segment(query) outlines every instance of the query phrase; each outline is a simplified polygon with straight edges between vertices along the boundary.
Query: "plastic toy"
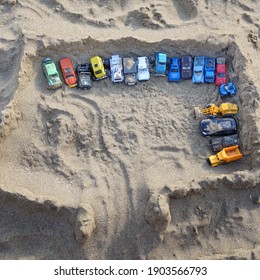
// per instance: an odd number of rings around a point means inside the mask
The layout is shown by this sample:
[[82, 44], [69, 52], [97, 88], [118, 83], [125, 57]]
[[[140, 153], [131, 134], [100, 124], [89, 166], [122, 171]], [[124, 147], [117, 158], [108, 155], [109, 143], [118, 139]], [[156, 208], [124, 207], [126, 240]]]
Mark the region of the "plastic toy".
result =
[[89, 89], [91, 88], [93, 84], [91, 76], [90, 66], [87, 64], [78, 64], [76, 68], [76, 73], [78, 77], [77, 83], [78, 87], [78, 88], [83, 89]]
[[123, 58], [123, 70], [125, 78], [125, 84], [128, 85], [135, 85], [137, 82], [137, 64], [133, 57], [126, 57], [128, 58]]
[[236, 95], [236, 90], [237, 90], [235, 85], [231, 82], [230, 81], [227, 85], [225, 84], [220, 85], [219, 90], [220, 96], [223, 97], [227, 97], [228, 95], [232, 96]]
[[137, 60], [137, 66], [138, 70], [137, 77], [138, 81], [146, 81], [150, 79], [149, 66], [149, 62], [147, 57], [138, 57]]
[[199, 128], [200, 128], [200, 131], [203, 136], [223, 136], [235, 134], [237, 133], [237, 124], [235, 119], [231, 117], [225, 117], [221, 118], [214, 117], [201, 120]]
[[156, 53], [155, 60], [155, 76], [166, 76], [167, 64], [167, 58], [166, 54], [162, 53]]
[[239, 143], [239, 139], [237, 134], [233, 135], [220, 137], [213, 137], [210, 139], [210, 143], [214, 152], [218, 152], [222, 150], [223, 148], [238, 145]]
[[237, 113], [238, 111], [238, 107], [236, 104], [230, 103], [223, 103], [219, 106], [218, 106], [214, 104], [209, 104], [204, 107], [205, 108], [200, 109], [197, 107], [194, 108], [195, 114], [195, 118], [198, 118], [201, 114], [206, 115], [211, 115], [216, 116], [217, 114], [226, 115], [233, 115]]
[[97, 81], [108, 77], [108, 71], [105, 69], [104, 64], [102, 58], [98, 56], [95, 56], [91, 58], [90, 61], [93, 74], [92, 75], [93, 80]]
[[119, 55], [112, 55], [110, 59], [110, 66], [111, 78], [112, 82], [116, 83], [121, 82], [124, 80], [123, 68], [122, 59]]
[[218, 57], [216, 60], [216, 75], [215, 82], [216, 86], [220, 86], [222, 84], [226, 84], [227, 80], [226, 60], [224, 57], [223, 57]]
[[72, 59], [65, 57], [67, 58], [61, 58], [59, 64], [60, 62], [60, 66], [65, 82], [67, 86], [68, 84], [68, 87], [72, 88], [77, 86], [77, 80], [71, 60]]
[[168, 77], [168, 81], [171, 82], [176, 82], [180, 81], [180, 58], [174, 57], [170, 59], [170, 63]]
[[229, 163], [240, 159], [241, 157], [242, 159], [242, 155], [240, 152], [238, 148], [238, 145], [234, 145], [236, 146], [233, 146], [225, 148], [221, 151], [215, 155], [213, 155], [208, 157], [208, 160], [211, 166], [214, 167], [224, 163]]
[[209, 57], [205, 58], [205, 75], [204, 79], [205, 83], [214, 83], [215, 79], [215, 68], [216, 70], [215, 62], [215, 58], [212, 58]]
[[191, 79], [192, 77], [192, 57], [189, 55], [185, 55], [181, 57], [181, 78], [184, 79]]
[[43, 61], [43, 70], [48, 82], [48, 89], [55, 89], [61, 87], [62, 83], [60, 79], [60, 77], [54, 62], [49, 58], [45, 58]]
[[203, 56], [196, 56], [198, 57], [194, 57], [194, 63], [193, 70], [192, 83], [204, 83], [204, 72], [205, 60]]

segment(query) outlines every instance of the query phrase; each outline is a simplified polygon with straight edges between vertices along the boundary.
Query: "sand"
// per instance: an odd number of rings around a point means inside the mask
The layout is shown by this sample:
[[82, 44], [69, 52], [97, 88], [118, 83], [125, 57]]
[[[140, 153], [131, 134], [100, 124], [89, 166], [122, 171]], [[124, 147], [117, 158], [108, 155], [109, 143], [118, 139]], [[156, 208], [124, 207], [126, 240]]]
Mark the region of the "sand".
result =
[[[260, 259], [260, 222], [259, 218], [260, 176], [259, 164], [260, 160], [259, 62], [260, 10], [259, 1], [167, 0], [156, 1], [60, 0], [0, 0], [0, 214], [0, 259]], [[212, 169], [205, 160], [212, 152], [207, 140], [200, 135], [198, 128], [199, 120], [194, 118], [194, 106], [201, 107], [209, 103], [221, 103], [217, 88], [212, 84], [195, 85], [188, 81], [171, 84], [166, 78], [151, 76], [150, 81], [139, 83], [133, 87], [112, 83], [110, 79], [96, 82], [90, 91], [70, 89], [64, 85], [55, 91], [49, 90], [42, 69], [42, 58], [51, 57], [57, 64], [61, 57], [69, 56], [74, 64], [84, 62], [94, 55], [106, 57], [116, 54], [123, 56], [153, 56], [156, 51], [166, 52], [168, 56], [180, 56], [184, 54], [211, 56], [223, 55], [227, 58], [229, 78], [238, 86], [237, 96], [225, 100], [238, 104], [239, 135], [241, 142], [242, 160]]]

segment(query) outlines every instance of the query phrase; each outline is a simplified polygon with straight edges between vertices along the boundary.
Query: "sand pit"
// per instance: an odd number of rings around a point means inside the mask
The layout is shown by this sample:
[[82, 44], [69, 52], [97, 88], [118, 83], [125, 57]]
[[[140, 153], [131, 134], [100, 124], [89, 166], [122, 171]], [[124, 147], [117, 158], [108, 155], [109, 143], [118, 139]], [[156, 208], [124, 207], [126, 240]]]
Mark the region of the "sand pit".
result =
[[[129, 3], [123, 0], [120, 6], [112, 1], [100, 6], [93, 2], [86, 13], [81, 12], [80, 7], [75, 6], [74, 13], [69, 2], [52, 1], [42, 2], [39, 9], [30, 1], [19, 1], [18, 14], [22, 15], [25, 10], [32, 18], [50, 14], [73, 25], [79, 33], [70, 39], [63, 33], [64, 38], [46, 36], [39, 25], [36, 33], [28, 31], [25, 36], [17, 29], [12, 30], [16, 38], [1, 41], [0, 61], [4, 66], [0, 72], [0, 145], [0, 196], [2, 208], [0, 255], [0, 259], [204, 259], [259, 259], [259, 192], [259, 176], [260, 148], [258, 106], [259, 94], [253, 80], [247, 70], [248, 60], [242, 47], [234, 40], [219, 34], [189, 38], [179, 35], [150, 40], [147, 36], [142, 39], [142, 30], [138, 34], [139, 39], [124, 36], [118, 31], [112, 39], [108, 36], [98, 40], [94, 36], [86, 37], [84, 25], [100, 29], [119, 28], [123, 22], [124, 28], [153, 30], [175, 30], [178, 35], [177, 25], [190, 26], [200, 24], [197, 16], [201, 8], [195, 1], [175, 1], [171, 6], [181, 23], [162, 16], [168, 5], [142, 7], [129, 9]], [[217, 88], [212, 84], [192, 84], [190, 80], [177, 83], [168, 83], [167, 78], [151, 76], [150, 81], [139, 83], [133, 87], [128, 87], [123, 84], [114, 84], [108, 79], [95, 83], [90, 92], [63, 87], [55, 91], [47, 91], [41, 63], [44, 57], [52, 57], [57, 64], [61, 57], [69, 56], [74, 64], [84, 62], [94, 55], [108, 57], [115, 53], [121, 56], [152, 56], [156, 51], [166, 52], [170, 56], [180, 56], [184, 54], [212, 56], [224, 55], [227, 59], [229, 78], [237, 84], [238, 94], [224, 101], [238, 103], [239, 111], [237, 116], [243, 159], [228, 165], [211, 168], [206, 161], [208, 155], [213, 154], [206, 138], [201, 136], [198, 129], [199, 121], [194, 118], [194, 106], [202, 107], [209, 103], [221, 104]], [[107, 14], [101, 21], [100, 14], [106, 7], [117, 14], [113, 21]], [[253, 14], [243, 6], [243, 13]], [[23, 28], [28, 29], [25, 20]], [[8, 6], [8, 11], [15, 8]], [[72, 25], [67, 25], [68, 32]]]

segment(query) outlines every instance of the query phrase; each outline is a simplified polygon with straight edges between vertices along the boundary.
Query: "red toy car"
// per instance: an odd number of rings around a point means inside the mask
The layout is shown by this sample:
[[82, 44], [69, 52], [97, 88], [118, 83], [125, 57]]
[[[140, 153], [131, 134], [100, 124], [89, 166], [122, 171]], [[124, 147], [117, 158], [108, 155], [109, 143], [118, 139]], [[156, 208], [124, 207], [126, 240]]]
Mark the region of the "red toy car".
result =
[[62, 71], [62, 72], [65, 82], [70, 88], [78, 86], [77, 85], [77, 80], [72, 63], [70, 58], [61, 58], [60, 61], [60, 67]]
[[216, 86], [220, 86], [222, 84], [226, 84], [227, 82], [227, 76], [226, 63], [226, 59], [223, 57], [218, 57], [216, 60], [216, 75], [215, 82]]

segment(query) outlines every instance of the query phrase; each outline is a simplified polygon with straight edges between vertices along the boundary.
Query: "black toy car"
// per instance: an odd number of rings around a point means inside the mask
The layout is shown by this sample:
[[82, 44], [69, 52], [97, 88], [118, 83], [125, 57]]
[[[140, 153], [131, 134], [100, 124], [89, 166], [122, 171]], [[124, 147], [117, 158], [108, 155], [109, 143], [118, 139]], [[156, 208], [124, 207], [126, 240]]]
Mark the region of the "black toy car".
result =
[[235, 134], [233, 135], [225, 136], [221, 137], [213, 137], [210, 139], [210, 143], [214, 152], [218, 152], [222, 150], [224, 148], [232, 146], [239, 145], [239, 139], [237, 134]]
[[185, 55], [181, 57], [181, 78], [184, 79], [191, 79], [192, 77], [192, 69], [193, 61], [191, 56], [189, 55]]
[[220, 118], [215, 117], [211, 118], [204, 119], [200, 122], [200, 126], [199, 126], [201, 134], [204, 136], [219, 136], [232, 135], [237, 133], [237, 123], [235, 119], [231, 117], [226, 117]]
[[92, 76], [92, 74], [90, 70], [90, 66], [87, 64], [78, 64], [76, 68], [76, 72], [78, 80], [77, 85], [78, 83], [78, 88], [83, 89], [89, 89], [91, 88], [93, 84], [91, 76]]

